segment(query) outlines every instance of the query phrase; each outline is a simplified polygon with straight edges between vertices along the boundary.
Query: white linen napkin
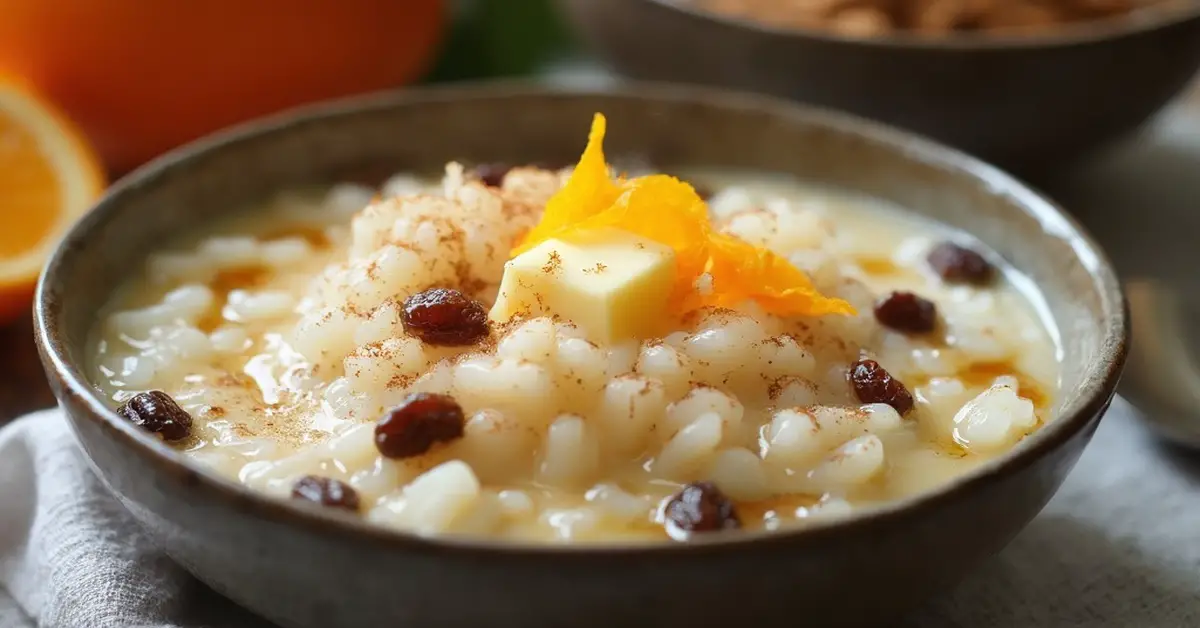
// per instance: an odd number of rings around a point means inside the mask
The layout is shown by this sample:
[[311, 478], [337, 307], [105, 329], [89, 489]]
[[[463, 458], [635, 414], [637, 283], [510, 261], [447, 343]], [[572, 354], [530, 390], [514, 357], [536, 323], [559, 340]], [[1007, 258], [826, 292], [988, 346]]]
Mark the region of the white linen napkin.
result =
[[244, 628], [269, 626], [201, 585], [162, 553], [94, 476], [59, 410], [46, 410], [28, 415], [0, 430], [0, 628], [120, 628], [148, 626], [171, 628]]
[[[1050, 505], [1010, 546], [954, 590], [928, 603], [900, 624], [906, 628], [1183, 628], [1200, 626], [1200, 455], [1161, 446], [1137, 423], [1132, 407], [1118, 398], [1076, 469]], [[267, 628], [267, 624], [216, 595], [164, 556], [95, 478], [58, 410], [33, 413], [0, 430], [0, 628], [124, 628], [134, 626], [182, 628]]]

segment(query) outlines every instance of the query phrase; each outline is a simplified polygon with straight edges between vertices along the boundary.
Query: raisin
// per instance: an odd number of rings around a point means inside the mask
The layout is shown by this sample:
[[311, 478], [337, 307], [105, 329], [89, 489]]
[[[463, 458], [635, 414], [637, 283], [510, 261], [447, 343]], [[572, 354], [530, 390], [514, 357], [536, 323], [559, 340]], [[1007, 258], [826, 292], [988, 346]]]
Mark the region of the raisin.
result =
[[173, 441], [184, 439], [189, 436], [193, 418], [184, 410], [166, 393], [158, 390], [153, 390], [135, 395], [117, 408], [117, 413], [145, 430], [161, 435], [164, 440]]
[[413, 295], [404, 300], [402, 318], [403, 326], [407, 332], [428, 344], [448, 346], [460, 346], [472, 344], [487, 336], [489, 332], [487, 312], [480, 303], [453, 289], [434, 288]]
[[670, 499], [664, 508], [663, 513], [668, 532], [673, 536], [684, 536], [691, 533], [707, 532], [740, 528], [741, 524], [732, 502], [711, 482], [699, 482], [685, 485], [679, 492]]
[[296, 499], [300, 499], [326, 506], [357, 512], [360, 506], [360, 499], [356, 489], [338, 480], [317, 476], [309, 475], [301, 478], [293, 485], [291, 496]]
[[914, 399], [902, 382], [895, 378], [876, 361], [868, 359], [860, 359], [852, 365], [849, 375], [850, 381], [859, 400], [863, 403], [883, 403], [889, 405], [902, 415], [910, 411], [914, 404]]
[[453, 398], [447, 395], [431, 393], [415, 393], [407, 396], [400, 405], [392, 409], [375, 425], [375, 445], [383, 456], [390, 458], [406, 458], [420, 455], [428, 452], [435, 442], [448, 442], [463, 436], [465, 420], [463, 410]]
[[935, 304], [911, 292], [896, 291], [877, 302], [874, 308], [875, 317], [883, 325], [895, 330], [907, 333], [926, 333], [932, 331], [936, 327], [937, 315]]
[[473, 173], [481, 182], [490, 187], [498, 188], [502, 186], [505, 177], [512, 168], [510, 165], [501, 163], [479, 164], [474, 168]]
[[927, 257], [928, 264], [943, 280], [953, 283], [965, 283], [977, 285], [982, 285], [987, 283], [993, 278], [994, 268], [982, 255], [975, 251], [952, 242], [943, 242], [930, 251]]

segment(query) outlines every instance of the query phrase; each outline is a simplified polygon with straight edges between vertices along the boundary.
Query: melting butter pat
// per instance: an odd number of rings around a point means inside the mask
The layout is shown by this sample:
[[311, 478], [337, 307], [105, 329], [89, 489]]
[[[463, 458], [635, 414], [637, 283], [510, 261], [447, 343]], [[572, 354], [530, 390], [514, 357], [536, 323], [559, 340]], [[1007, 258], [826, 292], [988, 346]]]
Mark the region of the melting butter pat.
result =
[[673, 249], [662, 244], [617, 229], [597, 229], [569, 242], [550, 239], [508, 261], [506, 265], [497, 300], [490, 313], [491, 319], [501, 323], [517, 316], [555, 316], [580, 328], [591, 341], [608, 343], [624, 339], [649, 337], [662, 329], [666, 320], [668, 303], [676, 277], [675, 255]]

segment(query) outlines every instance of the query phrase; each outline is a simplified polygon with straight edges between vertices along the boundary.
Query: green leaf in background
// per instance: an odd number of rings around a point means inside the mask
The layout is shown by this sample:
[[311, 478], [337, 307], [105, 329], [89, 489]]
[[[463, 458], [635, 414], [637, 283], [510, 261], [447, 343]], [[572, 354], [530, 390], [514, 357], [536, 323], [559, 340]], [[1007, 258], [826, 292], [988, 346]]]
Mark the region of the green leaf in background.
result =
[[456, 0], [452, 2], [452, 24], [438, 62], [426, 81], [437, 82], [533, 74], [549, 61], [571, 52], [574, 48], [572, 37], [560, 18], [552, 0]]

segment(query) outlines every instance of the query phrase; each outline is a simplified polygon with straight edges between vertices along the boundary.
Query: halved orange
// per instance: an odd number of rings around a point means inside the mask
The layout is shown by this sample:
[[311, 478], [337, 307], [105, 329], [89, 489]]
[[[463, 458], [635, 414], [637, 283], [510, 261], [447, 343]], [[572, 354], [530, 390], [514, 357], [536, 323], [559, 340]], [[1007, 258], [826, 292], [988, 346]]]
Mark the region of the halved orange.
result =
[[104, 188], [105, 180], [98, 158], [79, 132], [56, 108], [14, 79], [0, 76], [0, 324], [27, 314], [39, 270], [62, 235], [78, 217], [85, 213]]

